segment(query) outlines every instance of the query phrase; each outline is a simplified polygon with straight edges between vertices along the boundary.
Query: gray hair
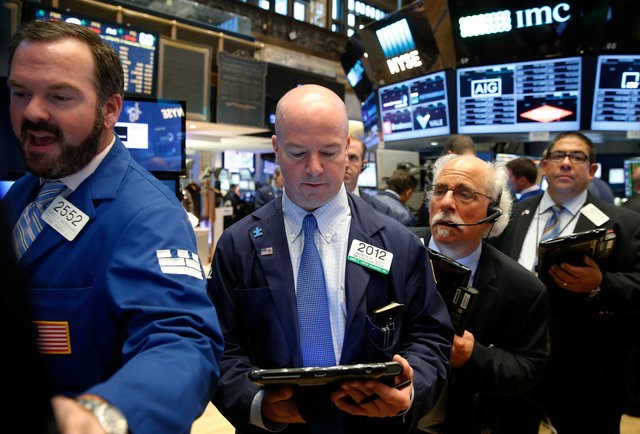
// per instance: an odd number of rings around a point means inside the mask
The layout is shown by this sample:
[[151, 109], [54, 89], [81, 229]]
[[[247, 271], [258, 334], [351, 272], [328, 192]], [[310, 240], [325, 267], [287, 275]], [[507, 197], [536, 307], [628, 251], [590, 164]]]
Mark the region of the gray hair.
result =
[[[495, 221], [494, 225], [487, 228], [484, 235], [492, 237], [497, 237], [503, 232], [509, 223], [513, 199], [508, 184], [508, 172], [504, 163], [490, 162], [486, 162], [489, 168], [489, 175], [484, 181], [484, 187], [489, 193], [489, 195], [502, 211], [500, 217]], [[451, 161], [462, 156], [455, 154], [447, 154], [438, 158], [433, 165], [433, 182], [439, 177], [444, 166]], [[425, 192], [425, 200], [428, 208], [432, 198], [432, 190], [430, 189]]]

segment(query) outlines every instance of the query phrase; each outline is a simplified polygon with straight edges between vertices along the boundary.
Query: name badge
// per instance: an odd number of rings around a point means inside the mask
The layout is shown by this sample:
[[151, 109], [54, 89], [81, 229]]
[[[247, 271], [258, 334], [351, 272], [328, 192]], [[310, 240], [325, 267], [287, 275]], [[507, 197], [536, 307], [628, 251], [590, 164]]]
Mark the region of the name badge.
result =
[[609, 220], [609, 217], [592, 203], [586, 205], [581, 209], [581, 213], [587, 217], [595, 226], [600, 226]]
[[393, 257], [393, 253], [380, 248], [355, 239], [354, 239], [350, 247], [347, 260], [362, 265], [382, 273], [387, 275], [389, 272]]
[[88, 215], [83, 212], [74, 205], [61, 196], [58, 196], [47, 208], [42, 215], [42, 219], [69, 241], [74, 240], [77, 235], [87, 223], [89, 219]]

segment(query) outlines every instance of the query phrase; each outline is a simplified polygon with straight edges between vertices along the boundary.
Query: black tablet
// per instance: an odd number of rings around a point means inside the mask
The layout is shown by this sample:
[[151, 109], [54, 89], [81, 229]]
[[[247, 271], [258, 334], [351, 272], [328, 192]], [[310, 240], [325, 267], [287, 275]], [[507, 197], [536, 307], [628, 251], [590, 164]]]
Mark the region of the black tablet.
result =
[[381, 379], [398, 375], [402, 372], [402, 367], [398, 362], [393, 361], [389, 362], [369, 363], [347, 365], [341, 365], [325, 367], [286, 368], [274, 369], [260, 369], [249, 372], [249, 377], [252, 382], [263, 386], [270, 385], [321, 385], [339, 381], [343, 381], [353, 379]]
[[583, 256], [586, 255], [592, 258], [598, 263], [601, 268], [606, 269], [608, 259], [615, 244], [615, 233], [605, 228], [598, 228], [588, 231], [575, 233], [544, 241], [539, 244], [538, 253], [538, 275], [544, 283], [550, 284], [552, 280], [548, 275], [550, 266], [554, 264], [568, 263], [572, 265], [583, 265]]

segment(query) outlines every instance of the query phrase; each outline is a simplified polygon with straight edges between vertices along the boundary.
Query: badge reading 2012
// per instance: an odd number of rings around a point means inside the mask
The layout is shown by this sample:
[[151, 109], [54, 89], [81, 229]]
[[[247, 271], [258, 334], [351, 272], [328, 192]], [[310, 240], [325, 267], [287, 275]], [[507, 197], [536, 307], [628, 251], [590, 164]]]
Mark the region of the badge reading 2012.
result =
[[375, 270], [384, 274], [388, 274], [389, 272], [393, 257], [393, 253], [380, 248], [355, 239], [353, 239], [348, 255], [348, 260]]

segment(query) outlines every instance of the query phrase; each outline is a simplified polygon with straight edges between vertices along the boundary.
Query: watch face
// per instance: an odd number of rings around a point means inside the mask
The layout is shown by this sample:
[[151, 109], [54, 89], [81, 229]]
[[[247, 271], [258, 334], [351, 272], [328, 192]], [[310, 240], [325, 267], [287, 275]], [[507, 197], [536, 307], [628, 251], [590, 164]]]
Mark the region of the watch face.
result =
[[128, 434], [128, 425], [126, 419], [120, 410], [116, 407], [109, 404], [109, 403], [87, 398], [82, 398], [77, 400], [77, 402], [90, 411], [96, 416], [102, 427], [108, 434]]
[[123, 414], [116, 408], [112, 406], [105, 403], [106, 404], [102, 406], [103, 410], [102, 418], [98, 417], [101, 423], [107, 432], [109, 434], [127, 434], [128, 430], [127, 422]]

